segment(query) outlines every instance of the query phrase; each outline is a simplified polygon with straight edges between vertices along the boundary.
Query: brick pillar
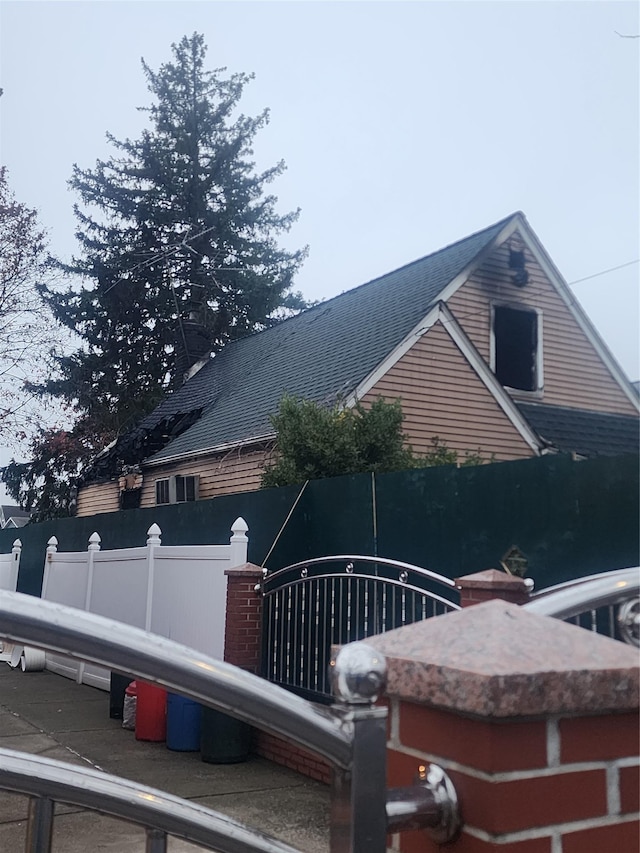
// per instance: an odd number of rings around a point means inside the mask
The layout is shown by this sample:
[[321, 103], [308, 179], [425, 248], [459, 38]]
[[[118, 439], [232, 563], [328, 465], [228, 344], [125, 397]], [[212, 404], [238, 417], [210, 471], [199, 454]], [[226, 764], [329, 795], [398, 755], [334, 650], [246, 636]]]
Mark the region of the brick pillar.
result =
[[[457, 789], [464, 826], [458, 839], [445, 847], [449, 853], [598, 853], [636, 850], [640, 829], [638, 786], [639, 773], [638, 650], [558, 620], [540, 616], [503, 601], [492, 601], [415, 624], [366, 640], [387, 657], [389, 676], [387, 698], [389, 702], [388, 783], [392, 787], [410, 784], [420, 764], [437, 763], [447, 772]], [[442, 853], [443, 848], [430, 841], [426, 833], [415, 831], [392, 836], [388, 850], [403, 853]]]
[[224, 660], [257, 675], [260, 669], [261, 652], [262, 598], [255, 590], [255, 585], [262, 579], [262, 569], [254, 564], [248, 563], [242, 566], [225, 570], [227, 578], [227, 601], [225, 627]]
[[[254, 674], [260, 674], [261, 664], [261, 641], [263, 600], [261, 595], [255, 591], [255, 585], [263, 578], [262, 568], [250, 563], [226, 570], [227, 581], [227, 602], [225, 626], [224, 660]], [[297, 771], [305, 775], [328, 784], [330, 777], [330, 769], [326, 760], [317, 754], [307, 751], [278, 737], [255, 729], [252, 750], [264, 758]]]
[[493, 599], [499, 599], [520, 605], [526, 603], [529, 599], [529, 588], [526, 581], [522, 578], [491, 569], [454, 579], [460, 590], [460, 603], [463, 608]]

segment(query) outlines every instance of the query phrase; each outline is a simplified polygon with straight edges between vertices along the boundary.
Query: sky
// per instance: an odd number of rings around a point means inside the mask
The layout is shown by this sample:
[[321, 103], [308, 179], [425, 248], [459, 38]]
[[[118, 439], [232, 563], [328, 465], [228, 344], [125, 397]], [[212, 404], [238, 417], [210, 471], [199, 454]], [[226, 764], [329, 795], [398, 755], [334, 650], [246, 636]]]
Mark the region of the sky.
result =
[[104, 134], [137, 138], [147, 119], [136, 108], [150, 104], [140, 59], [155, 69], [171, 58], [171, 44], [196, 31], [205, 35], [209, 66], [256, 74], [240, 104], [252, 116], [269, 106], [271, 121], [256, 139], [255, 156], [259, 168], [284, 159], [288, 171], [272, 185], [281, 213], [300, 207], [300, 219], [281, 245], [294, 249], [307, 244], [311, 252], [294, 286], [310, 299], [325, 299], [390, 271], [521, 210], [629, 378], [640, 379], [639, 349], [640, 201], [640, 37], [640, 5], [634, 2], [591, 2], [542, 0], [373, 2], [369, 0], [214, 1], [88, 0], [81, 2], [1, 0], [0, 13], [0, 156], [17, 199], [38, 210], [53, 252], [64, 259], [75, 251], [72, 192], [66, 187], [74, 163], [85, 169], [114, 153]]

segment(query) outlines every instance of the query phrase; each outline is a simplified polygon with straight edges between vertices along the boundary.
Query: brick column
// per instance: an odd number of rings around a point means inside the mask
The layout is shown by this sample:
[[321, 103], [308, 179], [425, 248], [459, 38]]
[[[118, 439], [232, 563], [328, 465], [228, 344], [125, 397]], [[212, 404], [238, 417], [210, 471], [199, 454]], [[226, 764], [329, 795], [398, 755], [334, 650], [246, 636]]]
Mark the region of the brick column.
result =
[[529, 587], [524, 579], [494, 569], [490, 569], [454, 579], [460, 590], [460, 603], [463, 608], [493, 599], [499, 599], [520, 605], [526, 603], [529, 599]]
[[[387, 697], [389, 703], [388, 780], [390, 787], [410, 784], [420, 764], [436, 763], [445, 769], [457, 789], [464, 826], [458, 839], [445, 848], [452, 853], [599, 853], [637, 849], [640, 826], [638, 795], [639, 763], [638, 650], [561, 621], [533, 614], [508, 602], [492, 601], [415, 624], [367, 640], [388, 658], [389, 678]], [[388, 850], [404, 853], [435, 853], [444, 849], [430, 841], [425, 833], [416, 831], [392, 836]]]
[[242, 566], [225, 570], [227, 578], [227, 601], [225, 627], [224, 660], [257, 675], [260, 669], [261, 651], [262, 598], [255, 590], [255, 585], [262, 579], [262, 569], [254, 564], [248, 563]]
[[[262, 615], [263, 597], [255, 591], [255, 586], [262, 578], [262, 568], [248, 563], [242, 566], [226, 570], [227, 583], [227, 603], [225, 629], [224, 660], [254, 674], [260, 674], [261, 665]], [[307, 751], [278, 737], [255, 729], [252, 750], [263, 757], [281, 765], [286, 766], [314, 779], [328, 783], [330, 778], [330, 768], [325, 759], [317, 754]]]

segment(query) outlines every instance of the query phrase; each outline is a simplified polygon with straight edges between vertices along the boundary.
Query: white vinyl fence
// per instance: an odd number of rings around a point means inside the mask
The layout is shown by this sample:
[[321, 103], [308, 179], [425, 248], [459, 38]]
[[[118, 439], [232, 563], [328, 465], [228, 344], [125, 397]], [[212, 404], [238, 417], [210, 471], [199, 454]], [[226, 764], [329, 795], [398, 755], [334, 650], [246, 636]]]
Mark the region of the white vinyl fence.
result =
[[[16, 539], [13, 543], [12, 552], [0, 555], [0, 590], [6, 590], [11, 592], [15, 592], [17, 588], [18, 575], [22, 544], [20, 539]], [[14, 645], [3, 641], [0, 634], [0, 662], [11, 662], [14, 658]], [[19, 661], [19, 657], [15, 660]]]
[[0, 554], [0, 589], [15, 592], [17, 587], [18, 574], [22, 544], [20, 539], [16, 539], [13, 543], [12, 552], [7, 554]]
[[[189, 646], [213, 658], [223, 659], [227, 584], [226, 569], [242, 565], [247, 561], [247, 524], [239, 517], [231, 528], [232, 534], [228, 545], [195, 545], [161, 546], [161, 529], [155, 524], [149, 528], [146, 547], [101, 551], [99, 534], [91, 534], [87, 552], [58, 552], [56, 538], [52, 537], [48, 542], [41, 598], [107, 617], [160, 635]], [[109, 689], [110, 674], [108, 670], [47, 652], [46, 667], [55, 672], [102, 689]]]

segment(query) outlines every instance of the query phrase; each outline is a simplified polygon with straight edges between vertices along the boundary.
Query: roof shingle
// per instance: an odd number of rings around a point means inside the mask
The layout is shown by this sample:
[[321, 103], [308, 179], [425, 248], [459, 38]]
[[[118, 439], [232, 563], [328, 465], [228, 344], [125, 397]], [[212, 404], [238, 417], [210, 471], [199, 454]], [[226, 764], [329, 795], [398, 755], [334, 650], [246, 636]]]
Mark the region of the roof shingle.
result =
[[318, 305], [267, 330], [227, 345], [216, 357], [152, 413], [140, 426], [147, 429], [169, 414], [204, 407], [201, 419], [149, 460], [155, 462], [266, 436], [273, 433], [269, 420], [284, 392], [316, 401], [332, 403], [351, 394], [359, 385], [428, 313], [446, 286], [471, 264], [517, 213], [450, 246]]

